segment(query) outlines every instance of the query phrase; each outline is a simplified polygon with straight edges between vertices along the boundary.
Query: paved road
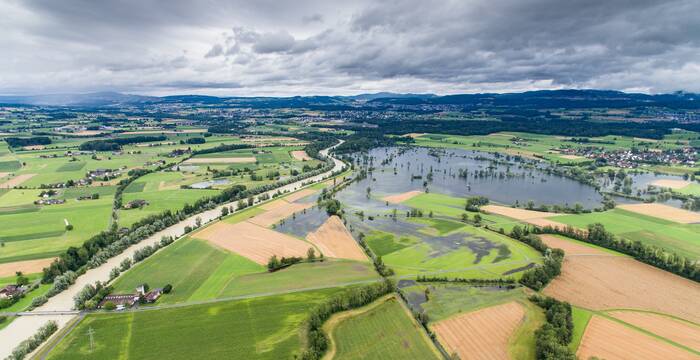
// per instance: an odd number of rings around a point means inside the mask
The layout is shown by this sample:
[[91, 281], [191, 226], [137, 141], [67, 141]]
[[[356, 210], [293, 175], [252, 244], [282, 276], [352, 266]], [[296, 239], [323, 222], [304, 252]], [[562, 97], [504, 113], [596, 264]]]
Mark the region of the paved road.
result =
[[[194, 227], [197, 218], [201, 218], [202, 224], [216, 221], [220, 215], [222, 207], [232, 207], [237, 211], [237, 200], [193, 216], [159, 232], [128, 248], [122, 253], [112, 258], [97, 268], [91, 269], [77, 279], [68, 289], [49, 299], [47, 303], [37, 308], [33, 312], [46, 315], [40, 316], [21, 316], [16, 319], [5, 328], [0, 331], [0, 359], [6, 358], [19, 343], [36, 333], [39, 328], [50, 320], [56, 321], [60, 329], [77, 314], [64, 314], [72, 310], [73, 304], [73, 298], [86, 284], [93, 284], [97, 281], [108, 281], [111, 269], [118, 266], [124, 259], [132, 257], [135, 251], [149, 245], [159, 242], [163, 236], [182, 237], [186, 226]], [[290, 184], [281, 187], [267, 192], [270, 197], [279, 191], [286, 192], [296, 191], [309, 184], [319, 182], [329, 177], [335, 171], [340, 171], [345, 164], [336, 158], [331, 157], [335, 164], [333, 169], [325, 173]], [[321, 151], [321, 155], [329, 157], [328, 150], [343, 143], [341, 142], [332, 147]], [[255, 197], [257, 201], [262, 194]], [[66, 315], [57, 315], [58, 312]]]

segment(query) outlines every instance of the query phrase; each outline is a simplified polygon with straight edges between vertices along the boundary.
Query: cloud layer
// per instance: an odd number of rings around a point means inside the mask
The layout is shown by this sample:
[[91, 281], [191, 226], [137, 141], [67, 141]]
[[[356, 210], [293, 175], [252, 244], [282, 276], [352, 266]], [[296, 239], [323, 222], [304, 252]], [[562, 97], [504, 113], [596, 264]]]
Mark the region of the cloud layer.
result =
[[681, 90], [700, 92], [700, 3], [694, 0], [615, 0], [561, 1], [557, 0], [373, 1], [337, 1], [305, 0], [286, 3], [271, 0], [241, 1], [210, 0], [205, 2], [140, 0], [117, 1], [63, 0], [6, 0], [0, 3], [0, 27], [6, 30], [0, 38], [0, 94], [63, 92], [111, 90], [149, 94], [200, 93], [219, 95], [271, 95], [348, 94], [379, 91], [451, 93], [559, 88], [607, 88], [631, 91], [662, 92]]

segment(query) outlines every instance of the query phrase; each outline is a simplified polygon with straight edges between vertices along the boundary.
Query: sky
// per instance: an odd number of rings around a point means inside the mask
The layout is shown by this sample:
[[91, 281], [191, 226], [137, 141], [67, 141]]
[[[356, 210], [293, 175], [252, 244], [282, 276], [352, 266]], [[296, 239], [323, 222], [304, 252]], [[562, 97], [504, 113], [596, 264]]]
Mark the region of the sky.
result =
[[147, 95], [194, 94], [249, 96], [346, 95], [384, 91], [446, 94], [488, 92], [515, 92], [539, 89], [588, 88], [653, 93], [680, 91], [700, 92], [700, 1], [696, 0], [409, 0], [405, 1], [265, 0], [163, 0], [0, 0], [0, 94], [11, 95], [115, 91]]

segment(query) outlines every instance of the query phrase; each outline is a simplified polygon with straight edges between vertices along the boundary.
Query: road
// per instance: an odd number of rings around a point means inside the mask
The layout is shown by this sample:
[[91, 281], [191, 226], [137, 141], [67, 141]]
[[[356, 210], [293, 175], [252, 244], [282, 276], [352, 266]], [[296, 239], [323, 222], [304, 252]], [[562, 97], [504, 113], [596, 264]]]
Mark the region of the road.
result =
[[[200, 218], [203, 225], [219, 219], [222, 207], [232, 207], [237, 212], [237, 201], [229, 203], [223, 204], [213, 209], [197, 214], [159, 232], [128, 248], [120, 254], [110, 259], [105, 263], [96, 268], [89, 270], [77, 279], [75, 283], [64, 291], [49, 299], [47, 303], [33, 310], [38, 315], [32, 316], [25, 314], [17, 318], [0, 332], [0, 359], [5, 359], [19, 343], [35, 334], [41, 326], [50, 320], [56, 321], [60, 329], [78, 314], [64, 313], [73, 311], [73, 298], [86, 284], [93, 284], [98, 281], [105, 282], [109, 280], [109, 274], [112, 268], [117, 267], [125, 258], [131, 258], [137, 250], [158, 242], [164, 236], [170, 236], [179, 239], [185, 234], [185, 227], [195, 227], [196, 219]], [[279, 191], [284, 192], [290, 192], [298, 190], [313, 183], [317, 183], [328, 178], [333, 172], [341, 170], [345, 166], [343, 162], [331, 156], [335, 165], [331, 171], [293, 183], [289, 184], [256, 196], [256, 203], [263, 194], [267, 194], [270, 198]], [[343, 139], [337, 144], [320, 152], [324, 156], [329, 156], [329, 150], [341, 144]]]

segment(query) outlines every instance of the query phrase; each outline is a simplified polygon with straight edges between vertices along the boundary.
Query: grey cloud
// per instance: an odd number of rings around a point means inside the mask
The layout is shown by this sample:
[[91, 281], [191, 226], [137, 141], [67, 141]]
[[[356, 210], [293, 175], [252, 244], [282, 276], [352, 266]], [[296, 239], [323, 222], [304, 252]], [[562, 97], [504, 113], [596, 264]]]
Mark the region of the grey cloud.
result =
[[205, 58], [217, 57], [223, 55], [223, 47], [222, 45], [217, 43], [213, 45], [211, 49], [205, 54]]

